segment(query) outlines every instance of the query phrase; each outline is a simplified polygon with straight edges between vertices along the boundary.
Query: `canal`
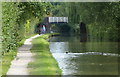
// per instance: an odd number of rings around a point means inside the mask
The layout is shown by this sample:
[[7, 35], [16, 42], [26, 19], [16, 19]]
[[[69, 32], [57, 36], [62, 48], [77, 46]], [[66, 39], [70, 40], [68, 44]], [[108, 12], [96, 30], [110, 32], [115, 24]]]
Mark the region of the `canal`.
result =
[[80, 42], [80, 37], [76, 36], [52, 36], [54, 37], [50, 37], [50, 45], [49, 47], [51, 52], [53, 56], [56, 60], [57, 61], [59, 66], [62, 71], [62, 75], [118, 75], [119, 73], [119, 68], [118, 70], [119, 64], [118, 57], [119, 59], [118, 50], [118, 42], [98, 42], [96, 41]]

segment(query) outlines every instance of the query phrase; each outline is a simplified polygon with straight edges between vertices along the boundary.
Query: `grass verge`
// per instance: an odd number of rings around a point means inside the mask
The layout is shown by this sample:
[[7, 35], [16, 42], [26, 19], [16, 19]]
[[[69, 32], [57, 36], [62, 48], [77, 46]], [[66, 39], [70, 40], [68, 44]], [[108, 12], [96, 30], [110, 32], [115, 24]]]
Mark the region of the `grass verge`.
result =
[[11, 63], [12, 59], [13, 60], [17, 53], [15, 49], [15, 52], [8, 52], [3, 55], [5, 56], [2, 56], [2, 75], [6, 75], [7, 72], [10, 67]]
[[[11, 63], [12, 59], [13, 60], [17, 53], [17, 50], [14, 50], [11, 52], [4, 53], [4, 55], [2, 55], [2, 68], [1, 66], [2, 70], [0, 71], [2, 71], [2, 75], [6, 75], [7, 72], [10, 67]], [[32, 37], [33, 36], [37, 34], [33, 34], [29, 36], [27, 36], [18, 43], [19, 46], [17, 47], [19, 47], [23, 45], [25, 40], [28, 38]]]
[[54, 58], [53, 57], [49, 49], [49, 42], [45, 39], [48, 39], [49, 36], [53, 34], [45, 34], [43, 35], [42, 35], [39, 37], [35, 39], [33, 39], [32, 44], [33, 42], [33, 46], [31, 50], [33, 54], [35, 54], [33, 58], [34, 58], [34, 61], [30, 63], [29, 63], [28, 67], [29, 69], [29, 73], [32, 75], [61, 75], [61, 69], [59, 69], [58, 64]]
[[25, 40], [33, 36], [38, 35], [36, 34], [31, 34], [27, 36], [24, 36], [26, 37], [22, 39], [18, 44], [19, 47], [23, 45]]

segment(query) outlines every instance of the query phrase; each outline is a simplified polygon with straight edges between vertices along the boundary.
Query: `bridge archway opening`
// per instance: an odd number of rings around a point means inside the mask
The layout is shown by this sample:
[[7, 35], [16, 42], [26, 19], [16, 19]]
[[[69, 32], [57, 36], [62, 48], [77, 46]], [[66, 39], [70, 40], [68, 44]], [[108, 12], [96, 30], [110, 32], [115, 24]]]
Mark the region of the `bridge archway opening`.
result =
[[[48, 31], [46, 32], [51, 32], [55, 31], [56, 32], [61, 30], [65, 31], [64, 29], [61, 29], [64, 25], [64, 28], [67, 23], [68, 25], [68, 17], [45, 17], [43, 23], [47, 25], [47, 29]], [[60, 30], [58, 29], [59, 27], [60, 29]], [[54, 28], [56, 29], [53, 29]]]
[[[39, 30], [41, 26], [41, 25], [45, 25], [46, 31], [45, 33], [58, 32], [65, 33], [69, 33], [71, 28], [69, 25], [68, 21], [68, 17], [45, 17], [42, 23], [39, 23], [37, 26], [37, 30], [35, 31], [39, 32], [38, 28]], [[87, 29], [86, 31], [87, 27], [86, 29], [86, 24], [82, 22], [80, 22], [79, 26], [80, 34], [81, 42], [83, 42], [87, 41]]]

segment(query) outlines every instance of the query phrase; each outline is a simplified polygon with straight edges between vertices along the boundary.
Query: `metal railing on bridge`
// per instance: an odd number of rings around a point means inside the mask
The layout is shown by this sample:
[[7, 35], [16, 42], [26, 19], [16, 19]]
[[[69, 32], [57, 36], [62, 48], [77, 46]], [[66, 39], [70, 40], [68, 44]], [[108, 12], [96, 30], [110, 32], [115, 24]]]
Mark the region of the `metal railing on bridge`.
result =
[[68, 17], [48, 17], [48, 22], [51, 23], [68, 23]]

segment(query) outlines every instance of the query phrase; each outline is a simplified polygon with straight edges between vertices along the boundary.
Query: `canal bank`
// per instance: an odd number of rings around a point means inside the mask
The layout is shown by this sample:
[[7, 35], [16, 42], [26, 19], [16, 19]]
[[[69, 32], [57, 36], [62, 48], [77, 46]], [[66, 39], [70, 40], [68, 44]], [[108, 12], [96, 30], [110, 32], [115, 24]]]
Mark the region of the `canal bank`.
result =
[[48, 40], [49, 36], [53, 35], [55, 34], [45, 34], [37, 38], [35, 38], [32, 42], [33, 46], [31, 50], [32, 54], [34, 54], [33, 58], [34, 60], [34, 61], [28, 64], [29, 74], [32, 75], [61, 75], [61, 70], [58, 66], [58, 63], [57, 62], [52, 55], [49, 49], [49, 44]]
[[32, 46], [32, 45], [31, 41], [36, 38], [42, 35], [36, 35], [34, 36], [33, 36], [25, 40], [24, 44], [20, 47], [18, 48], [17, 53], [17, 55], [13, 58], [15, 59], [11, 61], [11, 64], [9, 69], [6, 75], [29, 75], [28, 68], [27, 68], [29, 61], [30, 63], [33, 59], [32, 58], [33, 55], [30, 51], [30, 50]]
[[[101, 75], [106, 75], [108, 77], [110, 74], [111, 76], [109, 77], [116, 77], [118, 74], [119, 76], [119, 59], [120, 55], [117, 53], [119, 53], [118, 48], [118, 42], [110, 42], [112, 41], [107, 42], [103, 41], [105, 42], [90, 41], [84, 42], [80, 42], [80, 37], [76, 36], [68, 36], [64, 35], [66, 36], [59, 36], [51, 37], [50, 40], [50, 50], [53, 56], [56, 60], [58, 62], [59, 66], [62, 71], [62, 75], [91, 75], [96, 75], [98, 77], [99, 74], [100, 76], [101, 77], [106, 77]], [[112, 76], [113, 74], [114, 76]]]
[[31, 37], [35, 36], [37, 34], [32, 34], [28, 36], [27, 36], [21, 40], [18, 44], [18, 48], [12, 51], [15, 51], [13, 52], [8, 52], [3, 54], [5, 55], [2, 55], [2, 68], [1, 66], [2, 75], [6, 75], [6, 74], [8, 71], [10, 67], [12, 61], [16, 58], [18, 50], [17, 49], [23, 45], [24, 45], [25, 40], [30, 38]]

